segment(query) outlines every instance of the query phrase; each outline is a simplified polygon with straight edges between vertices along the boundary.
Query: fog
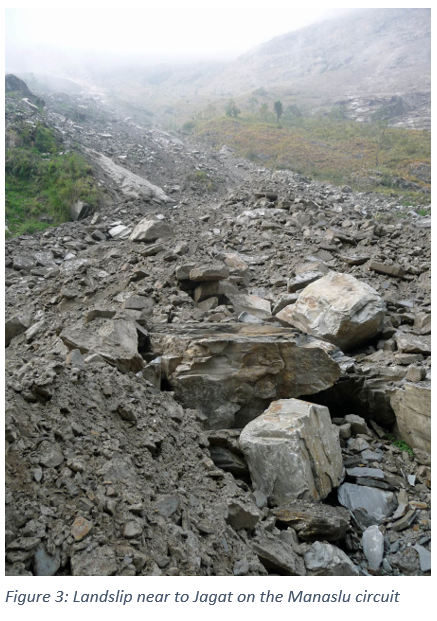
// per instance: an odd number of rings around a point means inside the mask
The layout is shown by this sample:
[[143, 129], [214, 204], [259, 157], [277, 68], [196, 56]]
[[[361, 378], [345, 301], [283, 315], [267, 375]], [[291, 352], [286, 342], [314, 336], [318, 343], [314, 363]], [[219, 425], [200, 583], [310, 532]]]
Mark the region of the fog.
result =
[[131, 63], [150, 65], [165, 63], [186, 63], [204, 61], [226, 61], [235, 58], [256, 46], [272, 38], [325, 19], [331, 19], [346, 13], [349, 9], [280, 9], [270, 8], [232, 9], [220, 8], [149, 9], [6, 9], [6, 72], [30, 71], [39, 72], [67, 70], [78, 64], [96, 68]]

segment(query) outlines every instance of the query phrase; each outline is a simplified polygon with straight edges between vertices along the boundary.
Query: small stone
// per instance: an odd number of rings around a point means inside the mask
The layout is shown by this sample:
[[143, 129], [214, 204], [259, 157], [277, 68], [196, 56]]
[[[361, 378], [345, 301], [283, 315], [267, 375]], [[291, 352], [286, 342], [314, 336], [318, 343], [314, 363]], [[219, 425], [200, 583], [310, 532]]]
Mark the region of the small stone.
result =
[[256, 506], [237, 500], [232, 500], [228, 505], [228, 514], [226, 521], [236, 530], [246, 529], [249, 530], [253, 530], [260, 519], [261, 515], [259, 510]]
[[242, 559], [235, 562], [233, 570], [233, 574], [236, 576], [245, 576], [249, 573], [250, 567], [249, 563], [246, 559]]
[[414, 365], [410, 365], [407, 370], [405, 377], [406, 380], [412, 382], [419, 382], [426, 378], [426, 369], [423, 367], [416, 366]]
[[77, 540], [75, 541], [80, 541], [86, 537], [89, 533], [93, 527], [93, 523], [80, 516], [75, 519], [71, 528], [71, 532], [72, 536]]
[[124, 532], [123, 530], [124, 537], [129, 538], [134, 538], [139, 537], [142, 533], [143, 530], [141, 525], [138, 522], [132, 521], [125, 523]]
[[426, 572], [431, 571], [431, 553], [421, 545], [417, 544], [412, 547], [417, 551], [419, 555], [420, 565], [421, 571]]

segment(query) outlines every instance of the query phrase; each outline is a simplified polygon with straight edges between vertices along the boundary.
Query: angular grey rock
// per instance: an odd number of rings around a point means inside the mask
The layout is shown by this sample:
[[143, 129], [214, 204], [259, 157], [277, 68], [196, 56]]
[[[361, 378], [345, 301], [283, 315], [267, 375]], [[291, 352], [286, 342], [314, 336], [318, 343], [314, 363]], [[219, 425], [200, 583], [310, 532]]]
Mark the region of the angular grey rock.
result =
[[297, 301], [288, 312], [286, 307], [277, 316], [297, 327], [303, 331], [328, 341], [338, 346], [342, 350], [346, 351], [364, 342], [378, 334], [381, 330], [386, 308], [382, 299], [374, 289], [365, 283], [359, 281], [349, 274], [330, 272], [315, 282], [307, 286], [300, 294]]
[[357, 485], [349, 483], [344, 483], [338, 489], [338, 499], [341, 505], [349, 509], [354, 516], [361, 528], [364, 529], [374, 524], [379, 524], [383, 518], [391, 516], [395, 509], [397, 504], [393, 493], [391, 492], [366, 486]]
[[274, 401], [265, 412], [246, 426], [241, 434], [239, 444], [248, 464], [254, 488], [259, 489], [276, 505], [299, 499], [306, 500], [318, 500], [327, 496], [333, 488], [340, 484], [344, 473], [338, 431], [331, 421], [329, 411], [326, 407], [294, 399]]
[[417, 551], [419, 555], [420, 565], [421, 571], [426, 572], [431, 571], [431, 554], [426, 548], [416, 543], [413, 547]]
[[317, 271], [309, 271], [301, 274], [289, 280], [287, 285], [287, 289], [289, 293], [293, 293], [299, 290], [303, 289], [310, 284], [318, 280], [324, 276], [323, 272]]
[[362, 477], [366, 477], [378, 479], [384, 479], [384, 472], [380, 469], [376, 468], [358, 467], [350, 468], [346, 469], [347, 475], [351, 477], [359, 478]]
[[13, 316], [8, 318], [5, 323], [5, 346], [8, 347], [12, 339], [28, 330], [31, 324], [33, 311], [32, 313], [32, 310], [22, 311]]
[[114, 239], [126, 239], [130, 236], [131, 232], [131, 229], [121, 224], [115, 226], [110, 229], [109, 228], [108, 234]]
[[363, 551], [367, 559], [369, 568], [373, 570], [378, 570], [382, 562], [384, 553], [384, 537], [377, 525], [372, 525], [365, 530], [362, 537], [362, 543]]
[[232, 499], [228, 504], [228, 515], [226, 519], [227, 523], [235, 530], [247, 529], [251, 531], [255, 528], [261, 517], [260, 510], [254, 505], [234, 499]]
[[152, 242], [160, 238], [168, 237], [173, 235], [173, 230], [167, 223], [161, 220], [151, 220], [146, 217], [141, 220], [135, 227], [130, 236], [130, 241], [135, 241]]
[[155, 509], [162, 517], [169, 518], [179, 509], [180, 505], [179, 499], [175, 496], [169, 495], [159, 495], [154, 504]]
[[46, 440], [41, 443], [39, 450], [39, 463], [49, 468], [55, 468], [59, 466], [64, 460], [64, 456], [60, 448], [55, 444], [50, 443], [50, 442]]
[[364, 418], [354, 414], [349, 414], [344, 417], [344, 422], [350, 424], [351, 426], [352, 435], [363, 434], [372, 435], [370, 431]]
[[222, 263], [218, 264], [206, 265], [194, 268], [190, 271], [189, 276], [189, 280], [196, 282], [214, 282], [223, 280], [229, 277], [229, 268]]
[[161, 377], [162, 379], [161, 370], [162, 357], [157, 357], [144, 367], [141, 372], [142, 377], [146, 380], [150, 382], [153, 386], [159, 390], [161, 389]]
[[260, 319], [263, 319], [271, 316], [271, 309], [270, 302], [254, 295], [234, 294], [229, 294], [228, 297], [231, 303], [234, 308], [235, 312], [239, 314], [245, 312]]
[[410, 333], [400, 332], [396, 332], [393, 338], [396, 341], [399, 351], [403, 353], [417, 353], [427, 355], [431, 354], [431, 340], [429, 336], [418, 336]]
[[258, 556], [261, 562], [267, 570], [282, 575], [299, 575], [301, 576], [306, 574], [305, 565], [303, 559], [293, 551], [292, 546], [281, 540], [278, 540], [268, 533], [264, 533], [264, 535], [253, 542], [252, 546], [253, 550]]
[[76, 221], [81, 220], [87, 217], [90, 213], [91, 209], [90, 205], [82, 201], [76, 201], [70, 205], [69, 210], [70, 221]]
[[81, 354], [90, 353], [95, 353], [124, 372], [129, 371], [138, 372], [143, 368], [144, 362], [138, 351], [138, 342], [137, 329], [134, 322], [121, 318], [107, 319], [97, 318], [93, 321], [84, 325], [80, 323], [65, 329], [60, 336], [65, 345], [70, 349], [79, 349]]
[[427, 452], [431, 452], [431, 385], [424, 386], [407, 383], [401, 388], [396, 389], [390, 400], [393, 409], [395, 413], [398, 430], [399, 435], [406, 443], [414, 448], [423, 450]]
[[61, 563], [60, 553], [58, 552], [53, 556], [47, 553], [44, 546], [39, 546], [36, 551], [34, 555], [33, 561], [34, 567], [34, 574], [38, 576], [54, 576], [60, 567]]
[[236, 477], [249, 477], [249, 472], [247, 464], [243, 457], [224, 447], [220, 446], [211, 446], [209, 450], [211, 458], [217, 467], [227, 472], [231, 472]]
[[226, 280], [222, 281], [203, 282], [194, 290], [194, 299], [196, 302], [200, 302], [211, 297], [217, 297], [219, 298], [224, 296], [228, 302], [231, 294], [238, 294], [238, 289], [234, 284]]
[[313, 541], [319, 539], [330, 541], [336, 541], [344, 537], [350, 525], [350, 514], [348, 510], [342, 507], [336, 507], [320, 503], [314, 503], [299, 501], [282, 505], [273, 511], [277, 521], [291, 526], [298, 534], [300, 539], [307, 541]]
[[242, 427], [264, 411], [271, 401], [279, 398], [299, 396], [316, 393], [333, 384], [341, 374], [340, 367], [329, 354], [335, 349], [330, 345], [302, 335], [298, 336], [288, 329], [271, 325], [241, 324], [212, 324], [207, 329], [188, 324], [177, 326], [154, 327], [150, 335], [152, 350], [165, 356], [180, 357], [178, 366], [166, 377], [176, 393], [176, 398], [186, 407], [200, 410], [207, 417], [209, 428]]
[[304, 556], [306, 568], [309, 575], [318, 576], [359, 576], [359, 570], [342, 550], [330, 544], [317, 541], [313, 544], [308, 552]]
[[117, 570], [116, 555], [114, 548], [109, 545], [104, 545], [90, 551], [86, 550], [75, 553], [71, 558], [71, 571], [73, 576], [111, 576], [115, 574]]

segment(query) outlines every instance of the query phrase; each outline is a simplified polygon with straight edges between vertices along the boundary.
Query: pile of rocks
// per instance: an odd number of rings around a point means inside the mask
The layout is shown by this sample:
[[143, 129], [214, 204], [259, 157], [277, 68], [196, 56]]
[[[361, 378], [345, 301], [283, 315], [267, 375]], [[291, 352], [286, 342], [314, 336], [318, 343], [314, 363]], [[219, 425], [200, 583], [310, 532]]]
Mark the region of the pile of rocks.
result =
[[[102, 174], [101, 181], [115, 200], [96, 213], [35, 235], [18, 237], [6, 243], [6, 485], [6, 568], [13, 575], [421, 575], [430, 571], [430, 365], [429, 220], [413, 211], [399, 221], [394, 200], [309, 181], [286, 171], [271, 172], [237, 160], [226, 149], [220, 154], [198, 154], [215, 165], [230, 187], [218, 184], [212, 196], [180, 180], [192, 164], [193, 147], [173, 143], [183, 164], [167, 168], [167, 188], [142, 197], [127, 197]], [[86, 147], [97, 151], [97, 131], [86, 119], [78, 129], [56, 117], [48, 97], [48, 113]], [[133, 129], [127, 121], [111, 134], [120, 152], [130, 144]], [[164, 151], [165, 145], [151, 129], [147, 139]], [[162, 170], [150, 181], [155, 187]]]

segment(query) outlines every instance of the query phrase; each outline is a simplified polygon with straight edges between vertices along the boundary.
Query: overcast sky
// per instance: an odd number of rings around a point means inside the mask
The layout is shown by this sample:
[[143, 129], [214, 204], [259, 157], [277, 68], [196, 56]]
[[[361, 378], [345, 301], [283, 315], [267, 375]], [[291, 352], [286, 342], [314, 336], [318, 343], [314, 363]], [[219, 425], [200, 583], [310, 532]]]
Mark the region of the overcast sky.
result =
[[[136, 9], [29, 9], [6, 9], [6, 70], [22, 69], [33, 70], [43, 57], [49, 62], [53, 61], [78, 58], [117, 60], [123, 62], [134, 58], [150, 64], [165, 62], [185, 62], [207, 60], [226, 60], [231, 59], [272, 38], [321, 20], [334, 17], [344, 13], [347, 9], [287, 8], [269, 8], [266, 3], [264, 8], [230, 8]], [[58, 56], [52, 54], [56, 49]]]

